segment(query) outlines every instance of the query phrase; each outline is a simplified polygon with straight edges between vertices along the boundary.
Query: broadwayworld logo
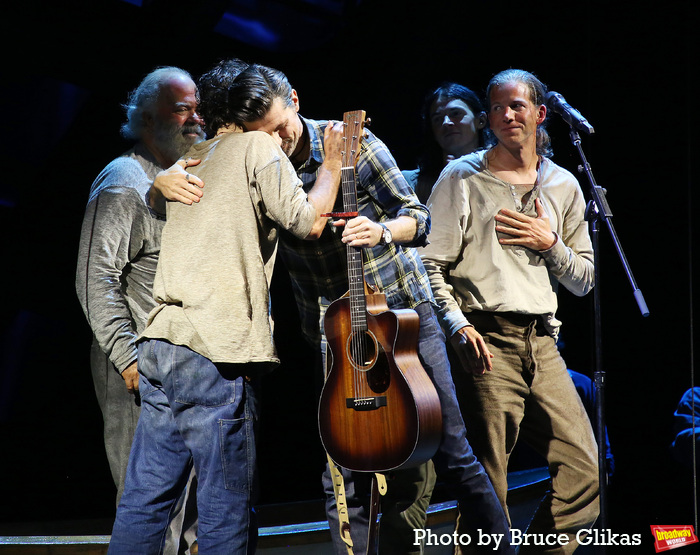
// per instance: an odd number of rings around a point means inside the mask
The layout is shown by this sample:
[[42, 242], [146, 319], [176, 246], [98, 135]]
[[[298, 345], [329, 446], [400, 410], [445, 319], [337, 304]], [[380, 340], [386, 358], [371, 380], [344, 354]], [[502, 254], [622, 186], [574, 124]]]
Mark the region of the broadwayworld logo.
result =
[[699, 542], [692, 525], [677, 526], [665, 525], [651, 525], [651, 529], [655, 542], [655, 549], [657, 553]]

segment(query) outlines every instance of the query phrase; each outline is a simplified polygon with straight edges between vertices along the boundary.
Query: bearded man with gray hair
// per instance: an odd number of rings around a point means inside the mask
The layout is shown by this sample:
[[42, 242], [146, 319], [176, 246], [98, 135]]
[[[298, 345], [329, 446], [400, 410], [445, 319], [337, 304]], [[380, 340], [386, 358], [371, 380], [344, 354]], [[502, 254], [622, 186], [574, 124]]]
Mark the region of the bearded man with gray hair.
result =
[[[174, 67], [160, 67], [148, 74], [131, 94], [125, 107], [127, 119], [121, 130], [124, 137], [136, 142], [132, 148], [108, 164], [92, 184], [82, 226], [77, 267], [76, 292], [93, 334], [90, 360], [95, 390], [104, 421], [104, 442], [112, 476], [117, 488], [117, 505], [122, 494], [130, 449], [140, 410], [136, 339], [144, 328], [148, 314], [155, 305], [152, 289], [160, 248], [160, 241], [164, 220], [149, 209], [147, 195], [151, 184], [159, 172], [173, 165], [193, 144], [204, 140], [202, 121], [196, 112], [198, 96], [195, 84], [187, 71]], [[175, 537], [168, 541], [167, 552], [177, 553], [180, 522], [176, 517], [172, 533]]]

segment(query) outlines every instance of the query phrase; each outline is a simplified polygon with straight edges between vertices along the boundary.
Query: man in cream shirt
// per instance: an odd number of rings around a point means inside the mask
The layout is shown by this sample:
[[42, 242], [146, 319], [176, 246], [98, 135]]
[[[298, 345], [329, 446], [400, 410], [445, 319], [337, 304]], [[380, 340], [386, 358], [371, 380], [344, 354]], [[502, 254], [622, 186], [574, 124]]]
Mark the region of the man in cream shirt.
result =
[[[593, 252], [584, 215], [585, 201], [575, 177], [549, 160], [549, 139], [543, 126], [546, 115], [543, 84], [533, 75], [522, 70], [507, 70], [495, 76], [488, 85], [487, 96], [490, 129], [497, 142], [491, 149], [462, 157], [446, 167], [427, 202], [434, 220], [428, 246], [421, 252], [439, 308], [440, 321], [460, 362], [453, 368], [469, 438], [475, 453], [487, 471], [502, 504], [506, 508], [508, 457], [520, 437], [545, 457], [552, 472], [552, 490], [539, 506], [527, 532], [549, 535], [555, 545], [535, 548], [541, 553], [571, 553], [577, 546], [577, 531], [589, 528], [599, 515], [597, 449], [589, 419], [555, 344], [560, 323], [556, 319], [558, 283], [580, 297], [594, 287]], [[520, 554], [534, 548], [522, 545]]]

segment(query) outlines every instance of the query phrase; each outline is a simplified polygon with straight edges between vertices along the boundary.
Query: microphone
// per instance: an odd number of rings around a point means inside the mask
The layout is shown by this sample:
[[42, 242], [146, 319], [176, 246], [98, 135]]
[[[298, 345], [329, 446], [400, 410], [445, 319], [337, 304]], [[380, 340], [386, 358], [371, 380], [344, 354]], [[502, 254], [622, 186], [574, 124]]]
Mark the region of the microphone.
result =
[[581, 114], [581, 113], [568, 104], [562, 95], [553, 91], [549, 91], [545, 97], [545, 101], [547, 108], [559, 114], [569, 125], [589, 134], [594, 134], [594, 129]]

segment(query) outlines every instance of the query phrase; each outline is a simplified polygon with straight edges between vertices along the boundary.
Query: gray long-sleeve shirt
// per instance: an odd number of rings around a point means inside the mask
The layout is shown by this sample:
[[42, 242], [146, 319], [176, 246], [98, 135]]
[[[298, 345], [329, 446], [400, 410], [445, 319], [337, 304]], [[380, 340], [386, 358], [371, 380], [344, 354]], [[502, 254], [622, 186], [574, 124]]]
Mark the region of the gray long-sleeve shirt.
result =
[[108, 164], [93, 183], [85, 213], [80, 240], [76, 279], [76, 290], [81, 305], [97, 341], [120, 373], [137, 359], [136, 337], [144, 329], [148, 314], [155, 305], [152, 290], [160, 248], [160, 241], [164, 220], [156, 217], [148, 208], [145, 196], [155, 176], [162, 169], [144, 146], [139, 144]]

